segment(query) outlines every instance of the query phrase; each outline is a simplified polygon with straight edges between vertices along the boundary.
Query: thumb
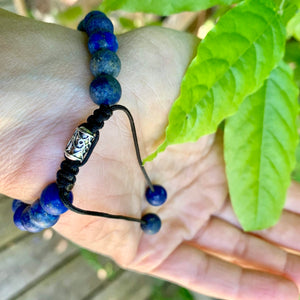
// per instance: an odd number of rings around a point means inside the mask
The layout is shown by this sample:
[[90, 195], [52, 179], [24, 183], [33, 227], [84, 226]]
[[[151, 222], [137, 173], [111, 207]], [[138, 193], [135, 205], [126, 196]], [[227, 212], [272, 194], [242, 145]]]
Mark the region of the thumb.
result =
[[190, 34], [160, 27], [145, 27], [127, 33], [122, 35], [118, 38], [120, 46], [118, 52], [122, 65], [121, 73], [118, 77], [122, 87], [122, 97], [121, 104], [126, 105], [134, 115], [142, 116], [142, 120], [137, 120], [137, 126], [143, 134], [143, 139], [147, 145], [154, 146], [161, 137], [168, 122], [168, 114], [174, 101], [179, 95], [181, 82], [188, 65], [196, 53], [196, 48], [199, 41], [196, 37]]

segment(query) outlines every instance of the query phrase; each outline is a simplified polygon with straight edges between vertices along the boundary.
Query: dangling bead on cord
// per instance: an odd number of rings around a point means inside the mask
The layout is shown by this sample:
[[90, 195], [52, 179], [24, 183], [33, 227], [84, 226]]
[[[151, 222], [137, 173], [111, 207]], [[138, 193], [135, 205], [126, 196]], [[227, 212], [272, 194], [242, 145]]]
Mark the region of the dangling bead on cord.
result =
[[49, 184], [43, 191], [40, 198], [31, 205], [26, 204], [19, 200], [14, 200], [12, 204], [12, 209], [14, 213], [14, 223], [20, 230], [32, 232], [38, 232], [46, 228], [53, 226], [59, 220], [59, 216], [64, 213], [69, 209], [74, 212], [87, 215], [131, 221], [140, 223], [142, 230], [148, 234], [155, 234], [161, 229], [161, 220], [156, 214], [150, 213], [145, 215], [140, 219], [128, 216], [116, 215], [100, 212], [85, 210], [77, 207], [72, 204], [73, 200], [73, 196], [71, 191], [74, 186], [79, 169], [79, 167], [86, 163], [90, 156], [99, 139], [99, 130], [104, 126], [104, 122], [108, 120], [116, 110], [122, 110], [127, 116], [130, 123], [137, 158], [139, 165], [148, 185], [145, 195], [146, 199], [150, 205], [157, 206], [161, 205], [167, 200], [167, 191], [161, 186], [152, 184], [145, 170], [141, 159], [134, 122], [131, 114], [127, 108], [121, 105], [115, 105], [121, 99], [121, 87], [119, 83], [115, 78], [119, 74], [121, 66], [120, 60], [116, 54], [118, 47], [118, 42], [113, 32], [113, 23], [107, 18], [105, 14], [99, 11], [92, 11], [82, 20], [78, 26], [78, 30], [86, 32], [88, 36], [88, 48], [91, 55], [90, 69], [95, 78], [90, 85], [90, 94], [91, 98], [99, 107], [92, 115], [88, 117], [87, 122], [78, 126], [68, 144], [65, 151], [65, 159], [60, 166], [60, 170], [57, 172], [56, 183]]
[[150, 205], [157, 206], [164, 204], [167, 198], [167, 193], [165, 189], [162, 186], [158, 185], [153, 185], [153, 189], [152, 191], [150, 187], [148, 187], [145, 194], [146, 198], [146, 199]]

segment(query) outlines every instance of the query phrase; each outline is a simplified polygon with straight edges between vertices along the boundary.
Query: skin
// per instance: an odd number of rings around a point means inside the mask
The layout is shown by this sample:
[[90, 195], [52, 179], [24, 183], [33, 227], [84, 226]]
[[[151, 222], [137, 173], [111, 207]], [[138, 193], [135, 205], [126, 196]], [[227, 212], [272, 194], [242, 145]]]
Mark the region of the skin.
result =
[[[149, 207], [144, 198], [146, 184], [136, 160], [129, 124], [123, 112], [116, 112], [100, 132], [100, 139], [88, 163], [81, 168], [74, 190], [74, 203], [78, 206], [87, 209], [138, 217], [147, 212], [155, 212], [161, 217], [163, 226], [159, 233], [152, 236], [143, 234], [137, 223], [78, 215], [71, 212], [64, 213], [54, 228], [62, 235], [81, 246], [111, 257], [123, 267], [169, 280], [201, 293], [224, 299], [276, 299], [295, 300], [299, 298], [300, 278], [299, 238], [300, 224], [300, 186], [294, 182], [290, 187], [282, 217], [276, 226], [259, 232], [243, 232], [231, 208], [224, 166], [222, 132], [201, 138], [198, 142], [172, 146], [150, 163], [145, 166], [153, 182], [164, 186], [168, 193], [168, 201], [160, 208]], [[88, 69], [89, 57], [86, 47], [87, 41], [85, 34], [55, 25], [42, 23], [16, 16], [0, 9], [0, 95], [1, 103], [0, 142], [1, 148], [0, 193], [31, 203], [38, 198], [43, 188], [55, 180], [55, 175], [63, 158], [64, 149], [75, 128], [89, 116], [96, 107], [89, 98], [88, 87], [92, 79]], [[123, 92], [120, 103], [130, 110], [135, 119], [142, 157], [149, 155], [162, 140], [171, 105], [179, 94], [181, 81], [188, 64], [194, 55], [198, 40], [191, 35], [156, 27], [135, 30], [120, 36], [118, 54], [122, 62], [122, 70], [118, 78]]]

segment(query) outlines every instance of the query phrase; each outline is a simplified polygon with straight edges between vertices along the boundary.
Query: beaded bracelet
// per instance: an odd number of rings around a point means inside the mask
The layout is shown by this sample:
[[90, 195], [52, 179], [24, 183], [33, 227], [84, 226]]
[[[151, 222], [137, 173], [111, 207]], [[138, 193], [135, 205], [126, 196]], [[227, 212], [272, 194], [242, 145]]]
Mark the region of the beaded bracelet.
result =
[[89, 51], [92, 56], [90, 63], [90, 69], [95, 78], [90, 85], [90, 95], [92, 100], [99, 106], [87, 120], [85, 123], [78, 126], [68, 143], [64, 153], [66, 159], [60, 164], [60, 169], [56, 175], [56, 182], [49, 185], [42, 191], [40, 198], [31, 205], [29, 205], [17, 199], [13, 200], [12, 207], [14, 214], [14, 223], [20, 230], [32, 232], [38, 232], [46, 228], [52, 227], [59, 220], [59, 216], [67, 211], [68, 209], [76, 213], [94, 216], [131, 221], [140, 223], [142, 230], [148, 234], [155, 234], [161, 229], [161, 220], [156, 214], [150, 213], [145, 215], [140, 219], [128, 216], [108, 214], [108, 213], [85, 210], [77, 207], [73, 203], [73, 196], [71, 191], [74, 186], [79, 169], [83, 165], [87, 162], [99, 138], [99, 131], [104, 125], [104, 121], [108, 120], [116, 110], [122, 110], [127, 116], [130, 123], [137, 158], [139, 165], [148, 185], [145, 195], [146, 199], [151, 205], [158, 206], [163, 204], [167, 198], [166, 190], [161, 186], [152, 184], [142, 164], [133, 117], [127, 108], [121, 105], [116, 104], [121, 97], [121, 87], [119, 83], [116, 79], [120, 71], [121, 63], [116, 53], [118, 46], [118, 42], [116, 37], [113, 33], [114, 28], [112, 22], [107, 18], [105, 14], [99, 11], [92, 11], [79, 23], [78, 30], [86, 32], [88, 36], [88, 47]]

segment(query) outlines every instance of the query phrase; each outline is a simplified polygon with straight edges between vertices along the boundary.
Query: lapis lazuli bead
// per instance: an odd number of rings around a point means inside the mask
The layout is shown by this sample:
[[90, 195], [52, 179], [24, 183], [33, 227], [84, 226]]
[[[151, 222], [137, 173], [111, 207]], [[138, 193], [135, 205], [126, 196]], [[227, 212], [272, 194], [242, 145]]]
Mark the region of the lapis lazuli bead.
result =
[[155, 234], [160, 230], [161, 226], [161, 221], [159, 217], [156, 214], [150, 213], [148, 214], [147, 214], [142, 217], [142, 221], [146, 222], [145, 223], [141, 223], [141, 229], [147, 234]]
[[86, 31], [85, 27], [85, 23], [83, 19], [78, 25], [77, 28], [77, 30], [85, 32]]
[[16, 209], [14, 212], [13, 220], [16, 227], [21, 230], [23, 231], [27, 231], [26, 230], [21, 221], [21, 216], [23, 212], [29, 205], [24, 203], [20, 201], [21, 203]]
[[45, 229], [38, 226], [33, 223], [29, 212], [30, 210], [30, 206], [28, 206], [28, 207], [24, 209], [21, 215], [21, 220], [22, 224], [26, 230], [33, 233], [43, 231], [41, 230]]
[[88, 13], [85, 17], [79, 24], [77, 28], [78, 30], [82, 31], [86, 31], [86, 25], [90, 18], [92, 18], [94, 16], [99, 15], [103, 16], [104, 15], [105, 17], [105, 14], [99, 11], [92, 11]]
[[85, 22], [85, 25], [86, 31], [89, 36], [97, 32], [108, 32], [113, 33], [114, 29], [113, 25], [109, 18], [106, 17], [105, 14], [98, 14], [89, 18], [87, 22]]
[[116, 103], [120, 100], [121, 96], [121, 87], [118, 81], [113, 77], [109, 75], [104, 74], [99, 76], [92, 81], [90, 85], [90, 95], [92, 100], [98, 105], [104, 104], [108, 105], [112, 105]]
[[[57, 183], [53, 183], [49, 185], [42, 191], [42, 193], [40, 199], [40, 204], [45, 211], [49, 214], [54, 215], [60, 215], [64, 213], [68, 210], [64, 205], [60, 198], [59, 194], [59, 190], [56, 184]], [[71, 192], [70, 191], [68, 200], [71, 204], [73, 200], [73, 196]]]
[[112, 51], [105, 49], [104, 49], [97, 51], [92, 57], [90, 63], [90, 69], [93, 75], [96, 77], [103, 73], [116, 77], [119, 75], [121, 67], [121, 62], [118, 56]]
[[47, 213], [42, 207], [39, 200], [36, 200], [31, 206], [29, 210], [30, 217], [33, 224], [39, 227], [43, 228], [47, 228], [51, 227], [56, 224], [59, 219], [59, 216], [57, 215], [52, 215]]
[[154, 188], [153, 192], [149, 186], [147, 189], [145, 194], [147, 202], [150, 204], [154, 206], [159, 206], [166, 202], [167, 197], [167, 193], [165, 189], [162, 186], [158, 185], [153, 185], [153, 190]]
[[18, 208], [23, 205], [27, 206], [28, 205], [23, 202], [19, 200], [15, 199], [14, 199], [12, 203], [12, 210], [14, 213], [17, 209]]
[[118, 48], [118, 42], [115, 35], [109, 32], [96, 32], [89, 37], [88, 44], [88, 48], [91, 54], [93, 54], [97, 51], [101, 49], [107, 49], [116, 52]]
[[83, 20], [85, 25], [89, 20], [91, 18], [98, 15], [101, 16], [105, 16], [106, 18], [106, 16], [103, 12], [96, 10], [92, 10], [94, 11], [91, 11], [85, 16]]

